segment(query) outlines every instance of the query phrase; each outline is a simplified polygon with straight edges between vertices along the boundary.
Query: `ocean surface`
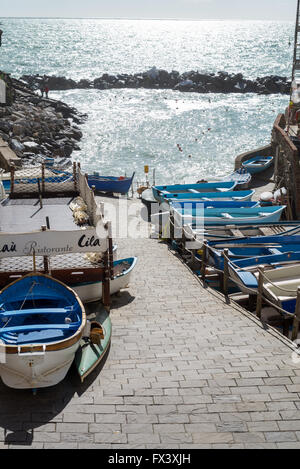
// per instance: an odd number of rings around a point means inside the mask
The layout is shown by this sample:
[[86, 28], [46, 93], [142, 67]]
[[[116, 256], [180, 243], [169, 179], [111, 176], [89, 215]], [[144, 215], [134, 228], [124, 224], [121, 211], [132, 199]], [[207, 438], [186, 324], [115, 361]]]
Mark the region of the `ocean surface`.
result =
[[[232, 73], [242, 73], [248, 79], [269, 75], [291, 76], [294, 26], [294, 22], [254, 21], [120, 20], [108, 19], [26, 19], [2, 18], [3, 42], [0, 51], [0, 68], [16, 77], [26, 74], [43, 74], [64, 76], [78, 80], [82, 78], [95, 79], [103, 74], [132, 73], [144, 72], [154, 66], [170, 71], [175, 70], [182, 72], [197, 70], [206, 73], [225, 71]], [[136, 170], [138, 180], [144, 180], [144, 165], [150, 166], [150, 181], [155, 168], [156, 183], [192, 182], [203, 177], [212, 179], [229, 173], [233, 170], [234, 160], [237, 154], [269, 143], [273, 123], [278, 112], [283, 111], [288, 102], [288, 96], [277, 95], [180, 93], [169, 90], [122, 89], [118, 90], [76, 90], [60, 92], [50, 92], [50, 97], [61, 99], [89, 116], [81, 127], [84, 135], [81, 144], [81, 150], [73, 153], [73, 159], [81, 162], [86, 171], [98, 171], [104, 175], [130, 174]]]

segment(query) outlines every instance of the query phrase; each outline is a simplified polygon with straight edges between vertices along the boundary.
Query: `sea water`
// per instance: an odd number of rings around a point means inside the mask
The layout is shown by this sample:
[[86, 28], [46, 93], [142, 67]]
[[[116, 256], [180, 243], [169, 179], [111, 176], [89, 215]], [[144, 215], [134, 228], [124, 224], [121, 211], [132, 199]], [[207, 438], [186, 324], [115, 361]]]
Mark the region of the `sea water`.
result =
[[[136, 170], [138, 180], [144, 179], [143, 170], [145, 165], [149, 165], [151, 177], [154, 169], [157, 183], [190, 182], [203, 178], [219, 178], [233, 171], [235, 155], [269, 143], [273, 123], [278, 113], [283, 111], [288, 103], [288, 95], [214, 94], [185, 93], [169, 90], [123, 89], [108, 90], [90, 90], [50, 91], [50, 97], [60, 99], [77, 108], [79, 112], [86, 113], [88, 117], [82, 126], [83, 138], [80, 144], [81, 150], [73, 153], [72, 158], [80, 162], [86, 172], [97, 171], [104, 175], [130, 175]], [[114, 74], [143, 72], [155, 66], [169, 71], [176, 70], [182, 73], [193, 70], [208, 73], [223, 71], [242, 74], [249, 79], [268, 75], [291, 76], [294, 22], [266, 21], [202, 21], [158, 20], [78, 19], [30, 19], [2, 18], [1, 27], [4, 31], [2, 47], [0, 51], [0, 68], [16, 77], [26, 74], [44, 74], [69, 77], [78, 80], [82, 78], [93, 79], [99, 77], [104, 73]]]

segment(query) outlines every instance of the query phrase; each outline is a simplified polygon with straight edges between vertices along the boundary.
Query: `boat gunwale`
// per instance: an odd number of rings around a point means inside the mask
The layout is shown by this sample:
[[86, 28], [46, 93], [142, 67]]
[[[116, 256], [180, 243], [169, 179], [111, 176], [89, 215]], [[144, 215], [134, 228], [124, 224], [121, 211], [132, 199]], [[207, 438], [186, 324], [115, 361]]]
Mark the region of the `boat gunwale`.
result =
[[[136, 257], [128, 257], [130, 258], [119, 259], [113, 262], [113, 266], [114, 266], [126, 261], [132, 261], [130, 267], [119, 275], [114, 276], [112, 280], [114, 280], [123, 277], [131, 272], [134, 268], [137, 262], [138, 258]], [[98, 284], [103, 282], [103, 280], [99, 280], [97, 281], [81, 282], [72, 284], [72, 288], [81, 287], [81, 286]]]
[[37, 276], [44, 277], [49, 279], [54, 282], [61, 284], [65, 288], [69, 290], [75, 297], [78, 302], [81, 309], [82, 315], [81, 324], [76, 331], [72, 336], [66, 339], [58, 341], [50, 342], [46, 344], [40, 343], [35, 343], [23, 345], [21, 344], [17, 346], [6, 344], [0, 341], [0, 353], [3, 348], [7, 354], [18, 354], [21, 349], [21, 353], [30, 352], [34, 352], [43, 351], [47, 352], [61, 350], [69, 348], [76, 343], [79, 342], [83, 334], [84, 329], [86, 325], [87, 318], [85, 309], [84, 305], [79, 296], [74, 290], [59, 280], [55, 279], [49, 275], [35, 272], [30, 272], [32, 273], [27, 274], [21, 278], [17, 279], [11, 283], [0, 290], [0, 295], [5, 291], [15, 284], [21, 281], [26, 278]]

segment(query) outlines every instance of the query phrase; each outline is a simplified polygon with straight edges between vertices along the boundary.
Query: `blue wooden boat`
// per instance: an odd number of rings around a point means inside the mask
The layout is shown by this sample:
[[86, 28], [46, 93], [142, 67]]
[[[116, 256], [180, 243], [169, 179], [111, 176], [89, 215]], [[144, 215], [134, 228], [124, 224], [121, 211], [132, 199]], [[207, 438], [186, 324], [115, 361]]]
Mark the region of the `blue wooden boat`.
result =
[[[72, 181], [73, 177], [74, 176], [70, 173], [60, 173], [62, 174], [52, 175], [54, 176], [45, 177], [44, 182], [47, 183], [61, 183], [69, 181]], [[41, 178], [36, 177], [32, 176], [34, 177], [15, 177], [14, 182], [15, 186], [23, 184], [38, 184], [38, 180], [39, 181], [41, 182]], [[11, 181], [10, 179], [4, 179], [2, 180], [5, 191], [5, 192], [10, 193]]]
[[300, 267], [297, 263], [293, 265], [284, 266], [265, 272], [265, 276], [263, 282], [263, 295], [269, 299], [274, 304], [288, 312], [293, 313], [295, 312], [297, 293], [300, 283]]
[[239, 287], [241, 291], [247, 294], [254, 294], [258, 287], [258, 282], [257, 273], [259, 267], [263, 268], [267, 276], [268, 276], [271, 269], [279, 268], [286, 266], [298, 264], [300, 274], [300, 251], [293, 251], [282, 253], [263, 256], [256, 256], [244, 259], [233, 260], [235, 261], [228, 264], [230, 277]]
[[184, 226], [186, 239], [189, 240], [197, 241], [198, 248], [202, 247], [204, 239], [208, 241], [218, 241], [236, 240], [236, 238], [244, 238], [256, 236], [276, 235], [279, 236], [294, 235], [300, 233], [300, 226], [299, 221], [291, 222], [284, 221], [280, 222], [268, 224], [263, 224], [255, 226], [249, 225], [232, 225], [214, 226], [212, 225], [204, 227], [197, 227], [197, 225], [192, 223]]
[[251, 175], [254, 174], [259, 173], [265, 170], [271, 166], [273, 162], [273, 156], [265, 156], [257, 155], [247, 160], [242, 163], [242, 167], [248, 171]]
[[135, 174], [134, 172], [131, 178], [120, 176], [121, 177], [107, 176], [101, 176], [96, 173], [92, 175], [88, 175], [88, 183], [90, 187], [94, 187], [97, 192], [115, 193], [126, 194], [128, 193], [133, 182]]
[[225, 241], [213, 241], [209, 243], [211, 245], [217, 248], [222, 248], [226, 243], [226, 246], [235, 245], [239, 245], [239, 246], [255, 244], [255, 245], [260, 244], [276, 244], [283, 245], [292, 246], [300, 244], [300, 236], [298, 233], [298, 226], [296, 231], [294, 228], [296, 234], [292, 234], [292, 230], [278, 235], [262, 236], [243, 237], [239, 238], [235, 238]]
[[236, 183], [231, 181], [225, 182], [220, 181], [218, 182], [212, 182], [193, 184], [177, 184], [173, 185], [153, 186], [152, 188], [153, 194], [156, 200], [160, 202], [163, 198], [163, 194], [182, 193], [188, 193], [211, 192], [220, 192], [231, 191], [236, 187]]
[[83, 304], [75, 292], [64, 284], [49, 276], [37, 273], [31, 273], [17, 280], [3, 289], [0, 293], [0, 345], [1, 353], [5, 353], [5, 363], [1, 363], [0, 372], [1, 379], [7, 386], [15, 388], [37, 388], [55, 385], [65, 377], [73, 361], [86, 325], [86, 314]]
[[192, 208], [191, 210], [183, 208], [177, 208], [173, 209], [182, 217], [182, 224], [193, 223], [197, 223], [198, 226], [203, 225], [227, 225], [231, 224], [238, 225], [247, 225], [251, 224], [255, 225], [260, 224], [278, 222], [285, 207], [286, 206], [271, 206], [239, 207], [209, 208], [211, 207], [204, 208], [202, 213], [201, 208], [198, 203], [198, 208]]
[[236, 191], [216, 192], [207, 192], [191, 193], [193, 192], [187, 193], [177, 193], [163, 194], [162, 198], [169, 201], [176, 199], [181, 201], [184, 200], [216, 200], [214, 199], [221, 200], [234, 200], [238, 201], [247, 200], [251, 200], [251, 199], [255, 192], [255, 190], [246, 190], [242, 191]]
[[204, 207], [205, 209], [214, 208], [230, 209], [233, 208], [248, 208], [261, 207], [260, 202], [256, 201], [235, 201], [231, 200], [227, 201], [213, 200], [202, 200], [198, 201], [190, 200], [183, 200], [183, 201], [175, 199], [175, 201], [168, 199], [169, 206], [179, 210], [183, 210], [184, 212], [188, 212], [192, 211], [192, 213], [196, 213], [196, 209]]
[[253, 257], [276, 255], [288, 252], [296, 252], [300, 251], [300, 235], [287, 235], [285, 236], [258, 236], [251, 238], [245, 238], [233, 239], [225, 241], [209, 241], [210, 250], [209, 250], [212, 261], [217, 268], [222, 269], [224, 268], [223, 250], [228, 248], [228, 257], [234, 262], [239, 259], [246, 258], [255, 258]]

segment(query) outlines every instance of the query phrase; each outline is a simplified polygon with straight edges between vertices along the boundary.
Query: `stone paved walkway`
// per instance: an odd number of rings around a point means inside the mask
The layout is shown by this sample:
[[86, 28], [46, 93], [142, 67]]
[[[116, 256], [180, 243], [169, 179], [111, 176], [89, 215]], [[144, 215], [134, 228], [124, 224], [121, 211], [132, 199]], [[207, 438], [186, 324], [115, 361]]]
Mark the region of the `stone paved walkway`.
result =
[[70, 371], [66, 379], [56, 387], [40, 390], [35, 397], [28, 391], [19, 391], [0, 386], [0, 447], [19, 448], [227, 448], [300, 448], [300, 365], [292, 362], [290, 344], [275, 331], [266, 331], [254, 317], [237, 306], [227, 305], [219, 294], [202, 287], [198, 280], [164, 243], [149, 239], [118, 241], [119, 257], [134, 255], [138, 256], [138, 262], [129, 288], [113, 298], [111, 314], [113, 329], [112, 344], [105, 362], [81, 386], [74, 370]]

